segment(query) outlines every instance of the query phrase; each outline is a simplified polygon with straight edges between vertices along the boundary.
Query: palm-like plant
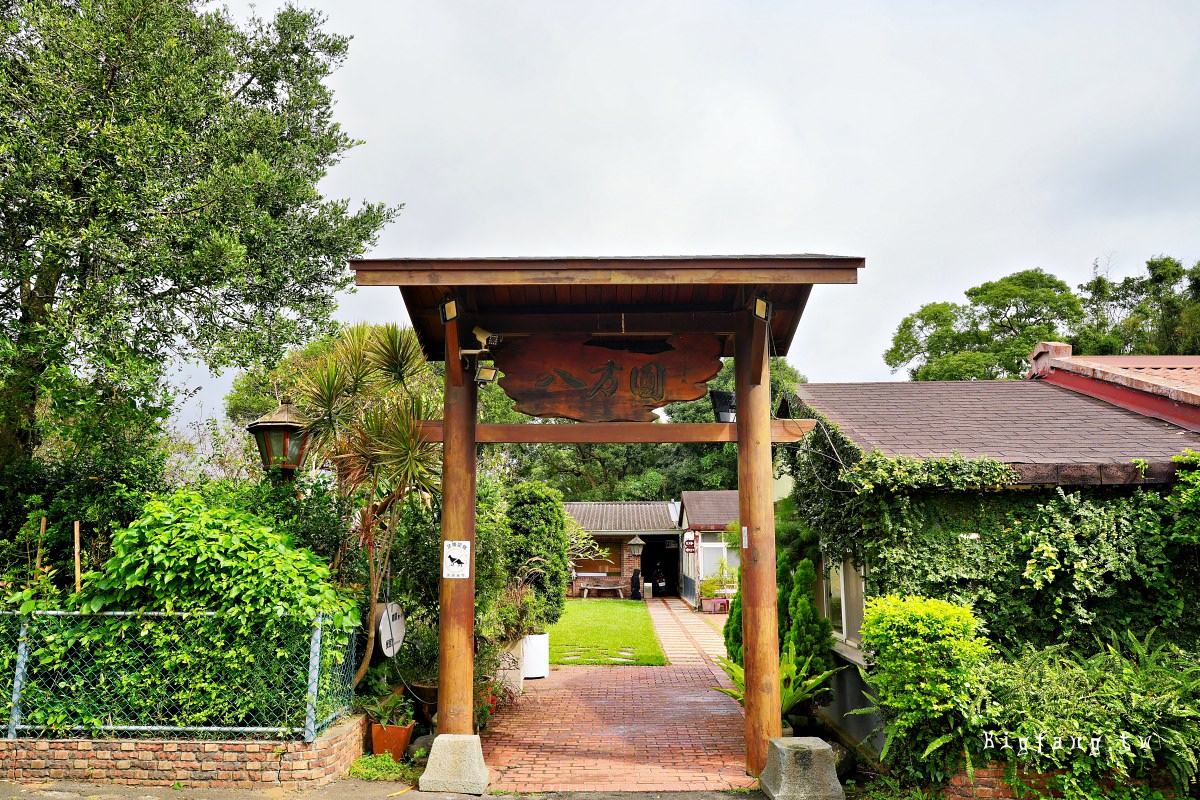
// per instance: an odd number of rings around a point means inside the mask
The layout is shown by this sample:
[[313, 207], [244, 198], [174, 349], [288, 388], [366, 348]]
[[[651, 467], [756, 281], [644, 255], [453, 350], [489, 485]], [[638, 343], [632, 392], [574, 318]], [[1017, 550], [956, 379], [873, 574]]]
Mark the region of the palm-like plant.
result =
[[339, 491], [358, 502], [355, 532], [367, 558], [371, 612], [363, 658], [355, 674], [355, 685], [363, 679], [372, 656], [379, 613], [377, 602], [399, 522], [399, 512], [405, 499], [417, 494], [427, 499], [440, 490], [441, 446], [425, 438], [418, 422], [425, 418], [426, 403], [420, 392], [426, 365], [414, 332], [394, 325], [374, 326], [358, 325], [346, 328], [330, 354], [302, 379], [298, 386], [299, 401], [309, 421], [306, 427], [312, 450], [333, 465]]

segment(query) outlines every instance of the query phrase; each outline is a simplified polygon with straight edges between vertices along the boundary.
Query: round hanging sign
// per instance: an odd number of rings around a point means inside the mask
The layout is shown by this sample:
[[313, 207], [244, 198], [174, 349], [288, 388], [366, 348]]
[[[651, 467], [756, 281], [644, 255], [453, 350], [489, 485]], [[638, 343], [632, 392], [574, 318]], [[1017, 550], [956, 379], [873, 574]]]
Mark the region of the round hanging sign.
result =
[[379, 620], [377, 635], [377, 640], [384, 655], [389, 658], [395, 655], [404, 639], [406, 630], [403, 613], [399, 603], [378, 604], [383, 607]]

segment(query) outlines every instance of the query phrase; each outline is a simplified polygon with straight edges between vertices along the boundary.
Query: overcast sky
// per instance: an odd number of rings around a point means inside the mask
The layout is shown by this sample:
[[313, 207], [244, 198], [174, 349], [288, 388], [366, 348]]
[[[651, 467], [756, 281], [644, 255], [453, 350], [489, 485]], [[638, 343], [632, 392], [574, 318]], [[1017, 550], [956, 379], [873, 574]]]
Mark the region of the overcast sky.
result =
[[[1200, 252], [1200, 2], [1013, 2], [666, 2], [329, 0], [306, 4], [328, 14], [327, 30], [353, 36], [347, 65], [333, 77], [337, 120], [363, 141], [322, 183], [327, 196], [405, 204], [371, 255], [379, 257], [823, 253], [866, 257], [858, 286], [816, 286], [788, 358], [813, 381], [895, 380], [881, 358], [900, 319], [927, 301], [960, 300], [964, 289], [1023, 268], [1042, 267], [1074, 285], [1086, 280], [1097, 258], [1117, 276], [1139, 272], [1146, 258], [1167, 253], [1193, 264]], [[341, 302], [339, 319], [380, 321], [404, 319], [397, 289], [364, 288]], [[208, 379], [203, 398], [212, 412], [229, 381]], [[250, 4], [230, 3], [235, 18], [247, 17]], [[269, 16], [279, 4], [259, 1], [257, 13]]]

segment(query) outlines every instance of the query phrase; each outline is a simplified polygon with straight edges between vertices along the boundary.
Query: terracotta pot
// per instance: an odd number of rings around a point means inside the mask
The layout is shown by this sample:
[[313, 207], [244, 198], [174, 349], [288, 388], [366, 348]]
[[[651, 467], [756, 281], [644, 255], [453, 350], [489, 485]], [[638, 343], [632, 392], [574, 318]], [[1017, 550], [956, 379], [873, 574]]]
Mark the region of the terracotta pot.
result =
[[411, 693], [417, 701], [423, 704], [436, 706], [438, 699], [438, 682], [429, 682], [415, 681], [408, 684], [408, 687]]
[[405, 725], [389, 725], [385, 727], [373, 722], [371, 726], [371, 735], [372, 751], [374, 755], [389, 753], [396, 762], [402, 761], [415, 727], [415, 721]]

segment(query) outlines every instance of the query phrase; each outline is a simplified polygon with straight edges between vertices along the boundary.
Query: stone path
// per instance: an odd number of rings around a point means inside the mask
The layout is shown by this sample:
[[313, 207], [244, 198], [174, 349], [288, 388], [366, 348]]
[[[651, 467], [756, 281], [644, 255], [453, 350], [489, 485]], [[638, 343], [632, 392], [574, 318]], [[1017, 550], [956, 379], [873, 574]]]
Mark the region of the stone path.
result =
[[490, 791], [514, 792], [707, 791], [752, 787], [756, 781], [744, 774], [744, 715], [735, 701], [710, 688], [727, 680], [719, 669], [706, 665], [654, 667], [632, 666], [555, 666], [547, 678], [525, 681], [525, 693], [514, 706], [500, 712], [482, 738], [485, 760], [491, 771]]
[[683, 601], [678, 598], [656, 598], [646, 601], [651, 618], [669, 664], [679, 665], [692, 664], [715, 664], [714, 658], [727, 655], [723, 636], [705, 618], [709, 616], [696, 613]]

